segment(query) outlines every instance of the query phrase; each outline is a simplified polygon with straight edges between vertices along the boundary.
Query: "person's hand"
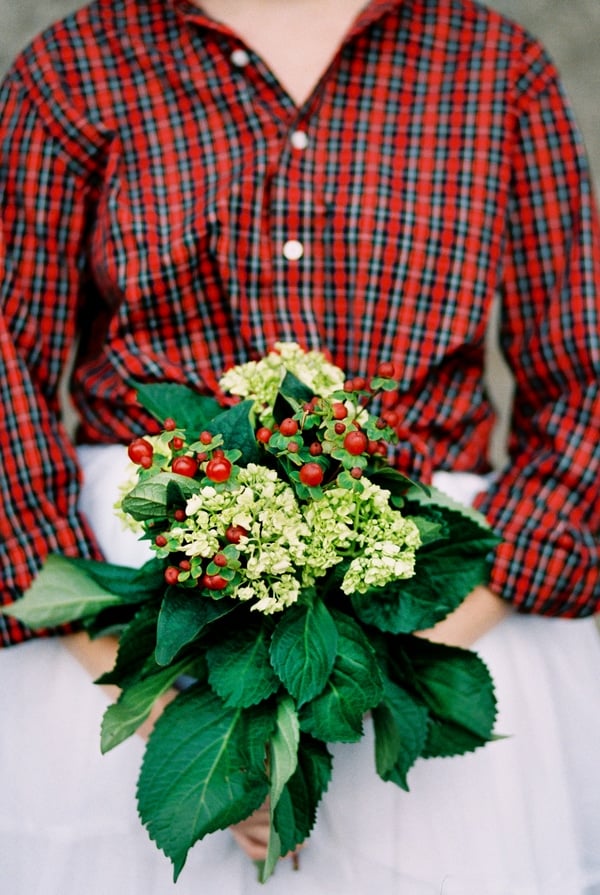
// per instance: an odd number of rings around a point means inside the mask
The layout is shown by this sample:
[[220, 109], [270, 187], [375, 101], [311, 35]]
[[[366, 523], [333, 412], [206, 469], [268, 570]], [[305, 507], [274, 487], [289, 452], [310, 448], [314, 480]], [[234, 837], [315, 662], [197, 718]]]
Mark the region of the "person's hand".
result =
[[[238, 844], [250, 859], [254, 861], [266, 861], [270, 827], [270, 812], [268, 799], [261, 807], [246, 819], [237, 824], [230, 827], [231, 833]], [[303, 845], [299, 845], [295, 850], [284, 857], [289, 858], [293, 863], [295, 868], [298, 869], [298, 854]]]
[[423, 631], [415, 632], [415, 636], [419, 636], [437, 643], [441, 643], [468, 649], [481, 637], [513, 612], [511, 605], [484, 586], [478, 586], [472, 591], [458, 608], [444, 619], [431, 628]]

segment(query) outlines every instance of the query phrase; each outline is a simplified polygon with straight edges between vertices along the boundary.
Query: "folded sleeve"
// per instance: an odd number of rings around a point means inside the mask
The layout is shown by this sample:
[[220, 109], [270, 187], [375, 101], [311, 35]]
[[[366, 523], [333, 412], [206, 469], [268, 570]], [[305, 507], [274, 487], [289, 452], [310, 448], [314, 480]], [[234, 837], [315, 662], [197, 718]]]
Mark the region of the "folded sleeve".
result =
[[[77, 512], [79, 477], [75, 451], [61, 421], [59, 387], [74, 344], [78, 317], [85, 298], [85, 258], [92, 180], [82, 161], [85, 155], [58, 139], [59, 124], [53, 134], [28, 86], [12, 72], [1, 87], [0, 98], [0, 439], [2, 461], [0, 465], [0, 600], [5, 603], [16, 599], [30, 583], [50, 551], [69, 555], [98, 556], [98, 550], [89, 531]], [[0, 616], [0, 643], [7, 645], [32, 635], [10, 618]]]
[[511, 190], [501, 285], [501, 346], [515, 377], [515, 393], [509, 449], [510, 463], [487, 494], [480, 495], [477, 504], [504, 539], [495, 556], [491, 587], [522, 611], [574, 617], [597, 613], [600, 604], [600, 237], [596, 207], [584, 148], [553, 64], [542, 54], [535, 60], [522, 84], [515, 124]]

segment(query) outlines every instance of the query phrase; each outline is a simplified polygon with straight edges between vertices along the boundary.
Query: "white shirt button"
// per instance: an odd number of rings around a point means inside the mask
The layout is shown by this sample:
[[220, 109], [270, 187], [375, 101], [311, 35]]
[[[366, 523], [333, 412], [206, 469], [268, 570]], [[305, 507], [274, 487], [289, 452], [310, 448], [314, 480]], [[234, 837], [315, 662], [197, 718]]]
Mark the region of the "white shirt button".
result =
[[250, 57], [247, 51], [242, 48], [236, 48], [231, 54], [230, 59], [233, 65], [241, 68], [246, 66], [250, 61]]
[[303, 150], [307, 148], [309, 141], [308, 136], [305, 131], [297, 130], [292, 133], [290, 137], [290, 141], [293, 147], [300, 150]]
[[283, 246], [283, 256], [289, 261], [297, 261], [304, 255], [304, 246], [300, 241], [291, 239], [285, 242]]

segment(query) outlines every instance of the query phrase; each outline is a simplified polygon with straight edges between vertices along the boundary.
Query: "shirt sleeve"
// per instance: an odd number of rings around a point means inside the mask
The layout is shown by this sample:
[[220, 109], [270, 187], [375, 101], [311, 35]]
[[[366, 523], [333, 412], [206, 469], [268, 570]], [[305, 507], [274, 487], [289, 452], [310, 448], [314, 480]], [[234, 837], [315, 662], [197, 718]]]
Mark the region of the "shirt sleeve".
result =
[[[98, 556], [98, 551], [84, 520], [77, 515], [79, 476], [75, 452], [61, 420], [59, 388], [74, 342], [78, 313], [83, 302], [87, 208], [90, 198], [89, 179], [69, 165], [71, 157], [81, 159], [49, 132], [29, 91], [17, 78], [9, 76], [0, 91], [0, 444], [2, 460], [0, 467], [0, 601], [12, 602], [28, 586], [50, 551], [69, 555]], [[10, 618], [0, 616], [0, 643], [9, 644], [32, 635]]]
[[552, 63], [540, 60], [522, 97], [516, 123], [516, 135], [502, 280], [500, 342], [516, 380], [509, 450], [511, 464], [488, 493], [479, 497], [477, 504], [504, 539], [496, 554], [490, 586], [523, 611], [572, 617], [591, 614], [600, 608], [600, 239], [597, 214], [584, 147]]

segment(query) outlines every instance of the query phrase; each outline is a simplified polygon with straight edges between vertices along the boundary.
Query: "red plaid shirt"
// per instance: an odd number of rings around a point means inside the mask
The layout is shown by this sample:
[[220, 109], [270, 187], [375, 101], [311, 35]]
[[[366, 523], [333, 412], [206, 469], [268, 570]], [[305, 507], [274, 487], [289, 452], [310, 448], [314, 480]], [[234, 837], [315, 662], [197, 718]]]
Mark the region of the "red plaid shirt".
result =
[[[509, 464], [479, 505], [505, 540], [495, 556], [491, 587], [526, 611], [577, 616], [595, 611], [600, 596], [598, 551], [600, 459], [598, 231], [585, 157], [553, 66], [535, 40], [499, 15], [468, 0], [373, 0], [355, 23], [309, 100], [298, 109], [253, 49], [185, 0], [99, 0], [42, 34], [17, 60], [2, 88], [0, 162], [2, 204], [1, 383], [1, 599], [12, 600], [27, 586], [49, 550], [97, 556], [92, 536], [77, 511], [78, 476], [75, 453], [59, 421], [58, 385], [77, 332], [82, 333], [70, 392], [81, 417], [81, 441], [126, 442], [149, 424], [134, 398], [131, 380], [174, 380], [211, 393], [225, 367], [265, 353], [277, 338], [324, 349], [350, 374], [367, 374], [380, 360], [393, 359], [401, 371], [401, 391], [389, 399], [402, 413], [398, 463], [426, 480], [434, 469], [485, 471], [493, 415], [482, 379], [485, 333], [495, 292], [502, 295], [501, 341], [517, 382]], [[5, 619], [1, 635], [7, 644], [30, 635]]]

